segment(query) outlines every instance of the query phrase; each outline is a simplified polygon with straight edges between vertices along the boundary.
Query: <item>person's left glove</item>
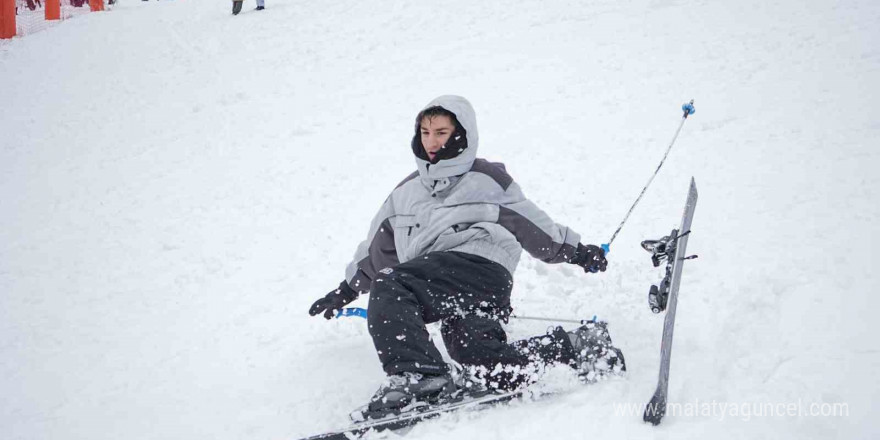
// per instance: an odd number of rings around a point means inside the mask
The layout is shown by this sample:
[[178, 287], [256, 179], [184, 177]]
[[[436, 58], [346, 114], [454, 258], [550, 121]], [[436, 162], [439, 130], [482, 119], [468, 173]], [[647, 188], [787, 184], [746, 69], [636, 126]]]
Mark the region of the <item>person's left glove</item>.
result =
[[353, 290], [346, 281], [342, 281], [338, 288], [330, 292], [322, 298], [315, 301], [309, 310], [309, 315], [314, 316], [322, 312], [326, 320], [332, 319], [336, 315], [336, 311], [340, 310], [346, 305], [352, 302], [358, 298], [358, 293]]
[[605, 257], [605, 251], [600, 247], [593, 245], [584, 245], [579, 243], [575, 254], [569, 262], [577, 265], [583, 268], [588, 273], [604, 272], [607, 267], [607, 261]]

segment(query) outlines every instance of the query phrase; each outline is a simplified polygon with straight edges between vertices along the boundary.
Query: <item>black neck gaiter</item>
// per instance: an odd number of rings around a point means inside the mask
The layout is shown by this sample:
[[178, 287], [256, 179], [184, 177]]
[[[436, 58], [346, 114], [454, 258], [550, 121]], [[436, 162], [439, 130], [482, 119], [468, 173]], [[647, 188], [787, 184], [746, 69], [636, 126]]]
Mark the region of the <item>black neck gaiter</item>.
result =
[[434, 160], [430, 160], [421, 141], [420, 130], [420, 121], [416, 123], [415, 134], [411, 143], [413, 153], [419, 158], [434, 164], [438, 163], [441, 160], [450, 159], [458, 156], [468, 148], [466, 131], [457, 120], [454, 120], [455, 130], [452, 134], [447, 142], [436, 155]]

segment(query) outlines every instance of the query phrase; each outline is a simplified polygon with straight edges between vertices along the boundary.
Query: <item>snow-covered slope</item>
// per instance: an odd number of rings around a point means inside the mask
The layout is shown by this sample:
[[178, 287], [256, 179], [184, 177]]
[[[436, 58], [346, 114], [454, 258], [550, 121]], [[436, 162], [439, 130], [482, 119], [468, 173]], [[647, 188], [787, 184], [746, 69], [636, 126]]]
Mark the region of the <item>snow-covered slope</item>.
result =
[[[414, 113], [435, 95], [453, 93], [468, 96], [478, 112], [482, 156], [504, 163], [526, 192], [559, 222], [572, 226], [593, 243], [606, 241], [658, 162], [679, 121], [681, 102], [695, 97], [697, 107], [662, 171], [614, 245], [608, 272], [595, 276], [525, 258], [516, 274], [513, 304], [521, 314], [607, 320], [628, 361], [629, 377], [583, 389], [564, 368], [551, 371], [542, 386], [563, 395], [477, 414], [447, 418], [414, 428], [408, 438], [741, 438], [872, 438], [880, 431], [873, 413], [880, 398], [876, 276], [880, 203], [880, 110], [880, 3], [869, 0], [698, 2], [571, 1], [325, 2], [269, 2], [267, 11], [230, 16], [228, 3], [215, 1], [121, 2], [112, 13], [90, 14], [0, 47], [0, 439], [292, 439], [345, 424], [347, 412], [367, 400], [383, 376], [363, 321], [308, 318], [308, 305], [341, 281], [344, 267], [386, 193], [415, 167], [408, 147]], [[846, 403], [848, 417], [824, 417], [712, 414], [670, 417], [658, 428], [643, 424], [637, 414], [618, 414], [619, 405], [645, 403], [655, 388], [662, 318], [646, 308], [646, 289], [661, 276], [637, 244], [676, 227], [691, 175], [701, 190], [689, 250], [701, 256], [685, 268], [669, 391], [672, 402], [733, 404], [754, 414], [754, 405]], [[507, 327], [514, 339], [543, 332], [547, 324], [521, 321]]]

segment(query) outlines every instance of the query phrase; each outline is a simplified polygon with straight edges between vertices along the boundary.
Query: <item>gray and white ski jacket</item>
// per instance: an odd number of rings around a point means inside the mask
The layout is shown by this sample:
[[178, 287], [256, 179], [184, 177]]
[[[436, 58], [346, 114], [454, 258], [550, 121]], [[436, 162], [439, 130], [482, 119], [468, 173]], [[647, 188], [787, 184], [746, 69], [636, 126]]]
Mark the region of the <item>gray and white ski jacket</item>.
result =
[[477, 159], [478, 134], [474, 109], [465, 98], [447, 95], [436, 98], [424, 108], [440, 106], [454, 114], [466, 132], [467, 147], [459, 156], [433, 164], [417, 157], [417, 169], [393, 190], [372, 221], [367, 239], [360, 244], [346, 271], [346, 280], [353, 290], [366, 294], [378, 271], [435, 251], [456, 251], [477, 255], [499, 263], [513, 275], [524, 249], [534, 257], [548, 263], [568, 262], [574, 255], [580, 238], [578, 234], [569, 228], [558, 224], [524, 196], [520, 188], [507, 173], [503, 164]]

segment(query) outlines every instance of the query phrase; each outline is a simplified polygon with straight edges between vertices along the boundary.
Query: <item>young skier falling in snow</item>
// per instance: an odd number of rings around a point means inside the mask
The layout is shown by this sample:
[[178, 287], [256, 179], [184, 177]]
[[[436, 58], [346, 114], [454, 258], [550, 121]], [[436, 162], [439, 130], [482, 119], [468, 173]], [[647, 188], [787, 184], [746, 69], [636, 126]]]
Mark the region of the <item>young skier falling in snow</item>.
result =
[[[546, 263], [572, 263], [591, 273], [607, 270], [604, 251], [598, 246], [581, 244], [577, 232], [556, 223], [526, 198], [502, 165], [477, 158], [478, 134], [474, 109], [466, 99], [456, 96], [440, 96], [428, 104], [416, 117], [412, 149], [418, 168], [392, 191], [371, 223], [368, 238], [360, 244], [340, 286], [315, 302], [308, 311], [312, 316], [322, 313], [327, 320], [363, 293], [369, 293], [368, 327], [383, 368], [390, 377], [362, 410], [364, 418], [377, 418], [407, 410], [420, 403], [445, 403], [464, 394], [472, 396], [515, 389], [533, 383], [540, 368], [551, 363], [569, 364], [587, 381], [625, 369], [620, 351], [613, 346], [603, 323], [590, 323], [569, 333], [558, 327], [541, 336], [509, 344], [501, 323], [509, 319], [513, 274], [523, 249]], [[453, 376], [426, 330], [426, 324], [439, 321], [448, 356], [466, 368], [469, 373]]]

